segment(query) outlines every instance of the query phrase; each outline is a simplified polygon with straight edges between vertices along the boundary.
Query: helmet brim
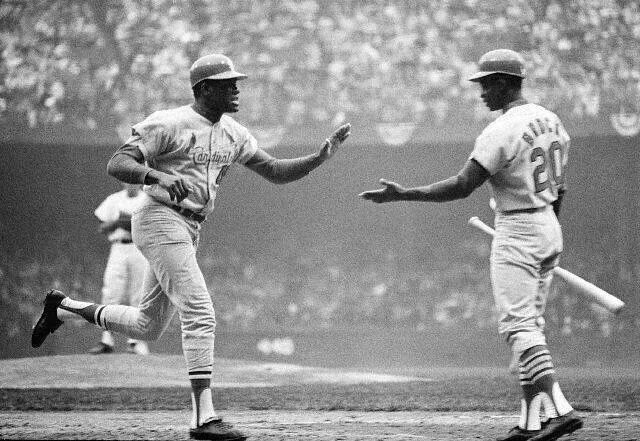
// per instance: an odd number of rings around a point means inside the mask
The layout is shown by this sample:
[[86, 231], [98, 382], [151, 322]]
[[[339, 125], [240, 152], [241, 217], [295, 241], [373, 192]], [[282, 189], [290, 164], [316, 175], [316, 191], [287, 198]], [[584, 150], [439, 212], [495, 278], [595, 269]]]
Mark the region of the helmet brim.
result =
[[468, 78], [469, 81], [476, 82], [483, 78], [496, 74], [501, 74], [513, 76], [521, 78], [524, 78], [524, 75], [517, 74], [512, 72], [502, 71], [480, 71]]
[[199, 79], [196, 83], [192, 84], [192, 88], [201, 82], [205, 80], [217, 80], [236, 79], [240, 80], [245, 79], [248, 77], [247, 75], [239, 72], [233, 71], [226, 71], [218, 74], [213, 75], [203, 78]]

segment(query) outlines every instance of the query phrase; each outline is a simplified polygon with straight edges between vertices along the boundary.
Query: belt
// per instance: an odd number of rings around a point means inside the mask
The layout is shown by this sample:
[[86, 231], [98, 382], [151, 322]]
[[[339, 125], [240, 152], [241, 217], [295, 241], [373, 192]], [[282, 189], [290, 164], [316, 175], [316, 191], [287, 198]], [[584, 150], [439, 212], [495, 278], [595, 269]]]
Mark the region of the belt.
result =
[[206, 217], [206, 216], [203, 215], [195, 212], [189, 209], [174, 205], [168, 205], [168, 206], [176, 211], [186, 218], [194, 220], [200, 223], [205, 221]]
[[542, 211], [546, 210], [549, 206], [544, 206], [542, 207], [537, 207], [518, 209], [503, 211], [502, 214], [510, 214], [529, 213], [533, 213]]
[[119, 239], [114, 241], [113, 242], [113, 243], [128, 244], [129, 244], [133, 243], [132, 239]]

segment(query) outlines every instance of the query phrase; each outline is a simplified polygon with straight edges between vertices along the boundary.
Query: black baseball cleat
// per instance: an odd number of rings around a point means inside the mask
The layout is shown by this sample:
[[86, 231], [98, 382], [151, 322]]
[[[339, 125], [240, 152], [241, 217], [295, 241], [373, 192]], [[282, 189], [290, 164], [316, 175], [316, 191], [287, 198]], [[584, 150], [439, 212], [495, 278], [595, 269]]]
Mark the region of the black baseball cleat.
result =
[[62, 325], [64, 323], [57, 318], [57, 309], [62, 301], [66, 296], [60, 291], [53, 289], [47, 293], [43, 302], [44, 306], [42, 314], [33, 328], [32, 335], [31, 344], [34, 349], [40, 347], [47, 337]]
[[523, 429], [518, 426], [511, 428], [505, 436], [499, 437], [495, 440], [500, 441], [524, 441], [531, 440], [535, 436], [542, 432], [539, 430], [529, 430]]
[[216, 418], [218, 419], [211, 420], [194, 429], [190, 429], [190, 438], [200, 440], [227, 441], [243, 441], [247, 439], [247, 436], [235, 428], [230, 424], [223, 422], [221, 418]]
[[530, 441], [554, 441], [566, 434], [569, 434], [583, 427], [583, 419], [577, 416], [573, 410], [567, 414], [556, 418], [549, 419], [546, 425], [540, 430], [538, 434], [530, 439]]

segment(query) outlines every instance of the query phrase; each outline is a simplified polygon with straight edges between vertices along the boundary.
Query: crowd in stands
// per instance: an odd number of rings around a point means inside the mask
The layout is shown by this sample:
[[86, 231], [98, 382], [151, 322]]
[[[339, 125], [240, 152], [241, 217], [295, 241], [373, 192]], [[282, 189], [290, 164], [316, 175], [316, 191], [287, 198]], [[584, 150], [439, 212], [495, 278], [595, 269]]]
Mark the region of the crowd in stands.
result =
[[[243, 119], [251, 126], [296, 126], [301, 122], [325, 125], [357, 117], [372, 123], [427, 122], [437, 124], [450, 119], [484, 119], [489, 116], [479, 99], [476, 86], [466, 80], [483, 52], [501, 46], [521, 51], [527, 60], [527, 87], [532, 100], [539, 101], [566, 118], [588, 118], [600, 114], [637, 111], [640, 62], [640, 7], [638, 2], [537, 0], [498, 1], [458, 0], [435, 2], [394, 0], [344, 1], [296, 0], [243, 0], [183, 2], [155, 0], [141, 4], [104, 4], [102, 14], [87, 14], [81, 7], [59, 6], [60, 18], [44, 16], [35, 24], [25, 20], [24, 35], [0, 34], [5, 50], [7, 92], [0, 96], [0, 112], [18, 106], [36, 126], [39, 112], [53, 122], [86, 117], [94, 127], [116, 112], [126, 127], [145, 114], [189, 98], [187, 72], [190, 62], [205, 51], [223, 51], [232, 57], [240, 70], [250, 75], [250, 87], [243, 88]], [[119, 93], [114, 85], [125, 84]], [[72, 121], [84, 126], [87, 121]]]
[[[610, 105], [628, 101], [629, 88], [633, 89], [640, 66], [638, 60], [629, 57], [640, 35], [638, 2], [585, 4], [568, 7], [557, 1], [543, 1], [536, 5], [526, 1], [485, 3], [474, 0], [443, 2], [395, 1], [390, 0], [333, 2], [276, 0], [264, 0], [258, 3], [239, 0], [222, 9], [230, 34], [226, 40], [228, 49], [255, 79], [250, 86], [258, 99], [253, 102], [250, 119], [267, 123], [270, 118], [280, 119], [280, 123], [291, 124], [304, 117], [323, 122], [342, 115], [358, 115], [373, 121], [421, 121], [442, 122], [449, 117], [464, 115], [478, 119], [487, 117], [473, 84], [466, 81], [481, 53], [500, 45], [523, 51], [528, 61], [528, 86], [534, 98], [565, 115], [574, 117], [593, 116]], [[235, 29], [249, 29], [246, 35], [237, 35]]]
[[[443, 258], [436, 262], [416, 261], [414, 256], [403, 256], [399, 250], [386, 250], [378, 255], [370, 254], [360, 262], [319, 249], [291, 250], [278, 256], [251, 256], [235, 250], [219, 250], [215, 253], [201, 253], [200, 262], [214, 301], [218, 323], [226, 329], [239, 331], [268, 330], [308, 331], [350, 327], [405, 327], [421, 332], [437, 327], [464, 330], [490, 330], [495, 328], [497, 318], [491, 293], [488, 270], [488, 245], [483, 241], [465, 244], [462, 251], [446, 262]], [[40, 312], [43, 295], [49, 288], [58, 288], [75, 298], [99, 303], [104, 259], [103, 255], [74, 253], [35, 257], [4, 250], [0, 256], [0, 332], [6, 339], [28, 332]], [[594, 332], [606, 337], [629, 327], [640, 328], [640, 320], [632, 314], [617, 318], [577, 296], [560, 283], [556, 283], [546, 313], [547, 322], [552, 332], [568, 336], [578, 333]], [[626, 289], [627, 297], [636, 293], [640, 278], [640, 265], [632, 272], [620, 272], [620, 268], [600, 268], [601, 274], [596, 283], [603, 278], [617, 279], [620, 289]], [[637, 300], [627, 298], [628, 307], [638, 309]]]

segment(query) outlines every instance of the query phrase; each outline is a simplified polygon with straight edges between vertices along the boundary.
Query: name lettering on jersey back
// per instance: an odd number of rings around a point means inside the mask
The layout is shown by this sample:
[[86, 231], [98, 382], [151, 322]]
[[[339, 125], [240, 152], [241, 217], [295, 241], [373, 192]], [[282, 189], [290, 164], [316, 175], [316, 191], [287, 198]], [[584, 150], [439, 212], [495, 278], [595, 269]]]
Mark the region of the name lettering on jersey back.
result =
[[559, 122], [556, 122], [555, 127], [549, 119], [545, 118], [543, 122], [540, 118], [536, 118], [536, 119], [530, 122], [527, 126], [529, 130], [522, 134], [522, 139], [526, 142], [531, 146], [533, 146], [536, 137], [546, 133], [559, 133]]

